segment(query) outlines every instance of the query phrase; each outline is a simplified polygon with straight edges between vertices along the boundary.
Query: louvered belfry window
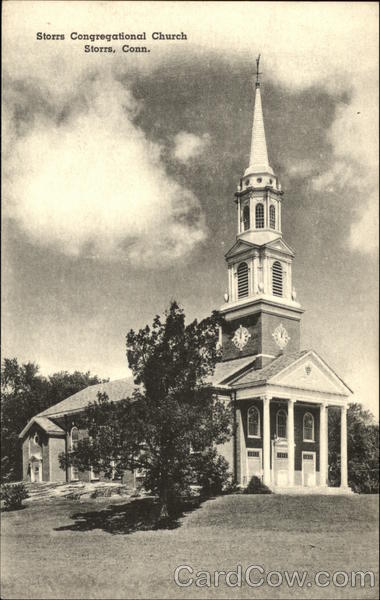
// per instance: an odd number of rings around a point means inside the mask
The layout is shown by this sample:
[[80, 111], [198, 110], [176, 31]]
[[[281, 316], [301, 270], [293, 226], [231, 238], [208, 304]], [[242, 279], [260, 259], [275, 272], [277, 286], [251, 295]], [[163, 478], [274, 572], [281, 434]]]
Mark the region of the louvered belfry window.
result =
[[270, 213], [270, 228], [275, 229], [276, 227], [276, 210], [274, 205], [271, 205], [269, 209]]
[[264, 205], [260, 203], [256, 205], [255, 213], [256, 227], [257, 229], [262, 228], [264, 228]]
[[244, 262], [239, 264], [237, 271], [237, 279], [238, 295], [238, 299], [248, 296], [248, 264]]
[[284, 295], [283, 294], [283, 276], [281, 263], [277, 261], [276, 260], [273, 264], [272, 269], [272, 283], [273, 295], [280, 296]]

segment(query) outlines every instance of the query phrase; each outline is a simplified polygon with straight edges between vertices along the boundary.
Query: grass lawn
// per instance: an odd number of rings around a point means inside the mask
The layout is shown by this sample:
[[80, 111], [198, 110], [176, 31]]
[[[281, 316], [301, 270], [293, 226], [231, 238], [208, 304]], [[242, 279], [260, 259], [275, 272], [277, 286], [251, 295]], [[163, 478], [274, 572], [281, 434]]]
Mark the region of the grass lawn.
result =
[[[377, 496], [334, 497], [328, 496], [243, 496], [234, 495], [207, 501], [201, 507], [186, 514], [174, 529], [136, 531], [136, 523], [141, 525], [138, 514], [144, 500], [128, 502], [120, 497], [116, 503], [106, 499], [82, 502], [60, 499], [30, 502], [23, 510], [2, 513], [2, 598], [215, 598], [353, 598], [377, 598], [378, 574]], [[316, 571], [375, 571], [377, 587], [317, 587], [289, 588], [285, 583], [280, 587], [264, 586], [253, 588], [243, 583], [242, 587], [227, 587], [222, 576], [219, 587], [178, 587], [174, 582], [174, 569], [181, 564], [191, 565], [194, 571], [236, 570], [237, 566], [261, 565], [265, 571], [308, 571], [310, 582]]]

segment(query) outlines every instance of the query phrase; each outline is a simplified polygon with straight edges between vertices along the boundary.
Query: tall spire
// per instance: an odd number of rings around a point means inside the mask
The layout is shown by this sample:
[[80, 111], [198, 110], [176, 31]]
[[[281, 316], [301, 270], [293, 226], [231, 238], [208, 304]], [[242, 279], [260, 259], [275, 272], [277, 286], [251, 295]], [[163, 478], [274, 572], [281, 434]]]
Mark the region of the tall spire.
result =
[[273, 174], [273, 171], [269, 164], [268, 157], [265, 133], [262, 106], [261, 100], [260, 83], [259, 77], [261, 74], [259, 70], [260, 54], [256, 61], [257, 66], [256, 71], [255, 94], [255, 100], [253, 116], [253, 121], [250, 158], [249, 167], [245, 170], [245, 175], [256, 173], [268, 173]]

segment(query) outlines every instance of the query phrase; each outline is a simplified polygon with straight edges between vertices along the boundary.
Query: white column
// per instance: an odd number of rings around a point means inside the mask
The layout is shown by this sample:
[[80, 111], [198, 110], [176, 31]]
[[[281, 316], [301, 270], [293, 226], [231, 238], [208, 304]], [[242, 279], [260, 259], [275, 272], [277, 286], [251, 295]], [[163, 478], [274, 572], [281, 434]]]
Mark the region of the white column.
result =
[[262, 272], [263, 280], [262, 278], [264, 289], [264, 294], [268, 294], [269, 293], [268, 280], [268, 265], [269, 261], [265, 255], [261, 260], [262, 260]]
[[295, 461], [294, 444], [294, 401], [291, 397], [288, 401], [288, 413], [287, 426], [288, 448], [288, 485], [293, 487], [294, 483], [294, 465]]
[[348, 487], [348, 480], [347, 457], [347, 407], [345, 406], [341, 408], [341, 487]]
[[242, 419], [241, 409], [240, 407], [237, 409], [238, 413], [238, 425], [240, 433], [239, 439], [240, 443], [240, 482], [242, 486], [247, 485], [248, 481], [247, 480], [247, 452], [246, 443], [243, 424]]
[[237, 207], [238, 219], [237, 228], [238, 236], [241, 232], [241, 209], [240, 211], [241, 206], [240, 201], [240, 197], [238, 197]]
[[256, 294], [258, 293], [258, 283], [259, 279], [258, 270], [258, 255], [256, 251], [253, 256], [253, 293]]
[[263, 400], [263, 452], [264, 458], [263, 481], [265, 485], [270, 485], [271, 481], [270, 462], [270, 397], [264, 395]]
[[233, 265], [232, 270], [232, 289], [231, 291], [232, 301], [236, 301], [237, 299], [237, 278], [236, 265]]
[[320, 454], [320, 485], [324, 486], [328, 485], [328, 418], [327, 420], [328, 414], [327, 406], [324, 402], [320, 406], [320, 438], [319, 442]]
[[233, 277], [232, 268], [230, 265], [228, 268], [228, 290], [229, 300], [230, 302], [233, 301]]
[[249, 274], [250, 278], [249, 293], [250, 296], [254, 295], [255, 290], [254, 289], [255, 282], [254, 277], [254, 256], [250, 261], [250, 269]]

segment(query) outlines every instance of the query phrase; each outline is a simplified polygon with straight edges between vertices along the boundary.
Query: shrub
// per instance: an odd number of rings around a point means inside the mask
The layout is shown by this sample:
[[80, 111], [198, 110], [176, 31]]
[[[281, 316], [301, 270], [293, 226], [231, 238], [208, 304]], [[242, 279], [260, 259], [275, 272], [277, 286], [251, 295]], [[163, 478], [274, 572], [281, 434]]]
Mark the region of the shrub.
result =
[[201, 495], [207, 497], [221, 494], [228, 486], [230, 482], [230, 476], [228, 463], [223, 456], [218, 455], [215, 449], [212, 449], [204, 453], [200, 454], [195, 458], [197, 477], [196, 483], [201, 487]]
[[259, 477], [255, 476], [253, 476], [249, 482], [247, 488], [245, 489], [245, 493], [248, 494], [270, 494], [272, 493], [270, 489], [265, 485]]
[[10, 510], [14, 510], [20, 508], [23, 500], [29, 497], [29, 495], [23, 483], [12, 484], [4, 484], [1, 489], [1, 499], [4, 501], [5, 509]]

